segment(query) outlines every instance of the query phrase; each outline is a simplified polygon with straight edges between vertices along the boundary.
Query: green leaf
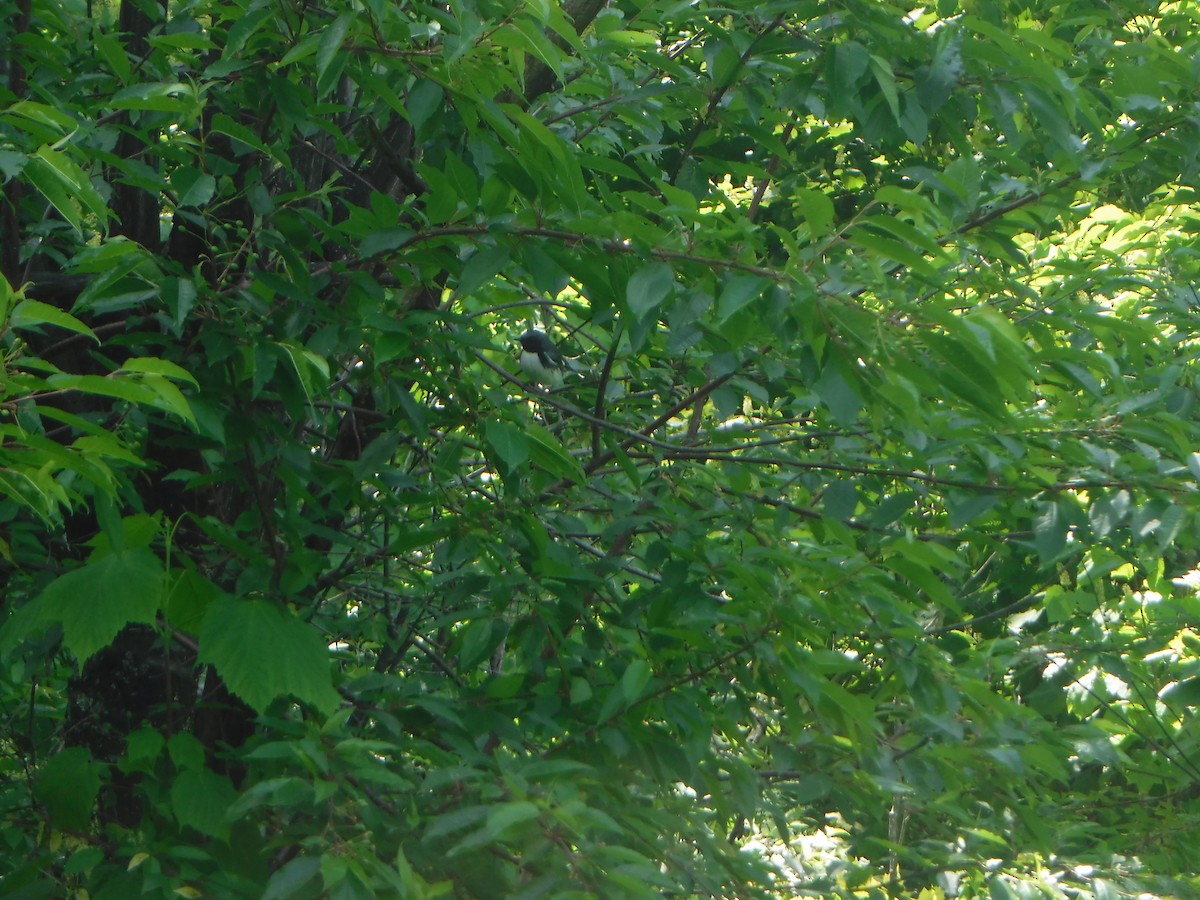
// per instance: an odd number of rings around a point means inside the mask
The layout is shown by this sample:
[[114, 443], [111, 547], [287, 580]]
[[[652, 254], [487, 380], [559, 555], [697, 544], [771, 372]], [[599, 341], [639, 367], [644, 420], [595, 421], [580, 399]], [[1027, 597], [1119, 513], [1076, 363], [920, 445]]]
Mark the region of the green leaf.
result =
[[61, 109], [31, 100], [19, 100], [0, 111], [0, 119], [8, 120], [19, 127], [24, 123], [33, 123], [52, 132], [55, 137], [69, 135], [79, 127], [77, 120]]
[[187, 107], [180, 97], [190, 95], [193, 89], [187, 85], [179, 82], [165, 83], [135, 84], [117, 91], [107, 102], [112, 109], [140, 110], [180, 113]]
[[296, 63], [304, 61], [314, 56], [320, 42], [324, 36], [324, 32], [310, 32], [302, 37], [290, 47], [280, 60], [279, 65], [283, 67], [290, 66]]
[[104, 851], [96, 847], [88, 847], [74, 853], [63, 867], [65, 874], [75, 875], [86, 873], [104, 860], [105, 856]]
[[586, 476], [580, 463], [560, 441], [544, 428], [531, 424], [524, 431], [525, 445], [534, 464], [556, 477], [566, 478], [576, 483], [584, 483]]
[[850, 241], [878, 258], [883, 266], [890, 260], [905, 265], [916, 274], [923, 276], [929, 283], [940, 283], [942, 279], [940, 269], [931, 262], [929, 258], [913, 248], [908, 244], [883, 233], [881, 229], [873, 229], [864, 224], [853, 229], [849, 235]]
[[171, 174], [171, 184], [176, 193], [176, 201], [178, 206], [182, 208], [189, 207], [196, 208], [205, 206], [212, 198], [216, 189], [216, 180], [212, 175], [195, 168], [187, 167], [180, 167]]
[[485, 829], [489, 839], [500, 839], [507, 833], [520, 824], [537, 819], [541, 814], [539, 808], [534, 804], [528, 801], [515, 801], [500, 804], [488, 812], [485, 825]]
[[128, 737], [125, 751], [119, 763], [121, 771], [150, 771], [162, 753], [166, 745], [166, 741], [162, 734], [155, 728], [147, 726], [132, 732]]
[[855, 388], [849, 383], [835, 365], [826, 369], [814, 387], [816, 394], [829, 409], [840, 424], [847, 425], [855, 422], [864, 403]]
[[894, 118], [899, 122], [900, 116], [899, 96], [894, 73], [888, 60], [878, 55], [872, 54], [870, 58], [870, 68], [891, 111]]
[[183, 770], [172, 779], [170, 789], [171, 809], [180, 826], [192, 828], [204, 835], [222, 840], [228, 840], [231, 823], [227, 818], [227, 813], [239, 794], [227, 778], [203, 768]]
[[136, 404], [159, 408], [176, 414], [191, 424], [195, 424], [195, 419], [188, 402], [174, 385], [161, 376], [149, 374], [124, 378], [93, 375], [77, 375], [55, 374], [46, 379], [48, 385], [59, 390], [72, 391], [124, 400]]
[[189, 570], [173, 570], [169, 579], [162, 611], [168, 623], [176, 630], [191, 634], [198, 632], [209, 608], [213, 603], [227, 596], [212, 582], [199, 573]]
[[26, 299], [20, 301], [12, 312], [10, 322], [12, 327], [18, 329], [34, 328], [43, 324], [48, 324], [86, 335], [100, 343], [91, 328], [73, 316], [57, 308], [36, 300]]
[[3, 176], [4, 181], [16, 179], [22, 172], [26, 163], [27, 157], [25, 154], [9, 150], [0, 150], [0, 176]]
[[855, 482], [848, 481], [836, 481], [829, 484], [825, 488], [822, 505], [825, 515], [835, 519], [849, 519], [854, 513], [858, 504], [858, 489]]
[[465, 625], [456, 636], [460, 647], [458, 655], [460, 669], [470, 669], [477, 665], [491, 654], [499, 640], [501, 634], [494, 634], [494, 620], [489, 616], [475, 619]]
[[39, 802], [45, 807], [55, 828], [62, 830], [81, 832], [88, 828], [101, 785], [101, 778], [97, 766], [86, 749], [81, 747], [71, 747], [61, 751], [46, 762], [37, 774], [35, 793]]
[[646, 323], [672, 292], [674, 288], [674, 273], [670, 267], [664, 263], [653, 262], [644, 265], [631, 276], [627, 284], [626, 298], [629, 310], [636, 321]]
[[857, 97], [857, 84], [869, 66], [871, 54], [869, 50], [857, 41], [838, 42], [829, 58], [833, 69], [830, 99], [843, 103]]
[[337, 708], [340, 698], [332, 683], [328, 647], [316, 629], [292, 615], [277, 604], [262, 600], [241, 599], [225, 596], [211, 603], [203, 621], [198, 638], [200, 661], [213, 664], [230, 689], [261, 714], [277, 699], [291, 697], [311, 705], [327, 715]]
[[1034, 520], [1034, 544], [1044, 565], [1056, 561], [1063, 552], [1066, 546], [1068, 530], [1068, 524], [1065, 520], [1060, 504], [1051, 502], [1041, 504], [1041, 511]]
[[832, 201], [826, 193], [810, 189], [801, 189], [796, 192], [796, 201], [807, 224], [811, 235], [815, 237], [827, 234], [835, 218], [835, 209]]
[[161, 291], [161, 296], [171, 316], [171, 325], [178, 336], [180, 331], [194, 305], [197, 298], [197, 291], [195, 285], [191, 280], [178, 278], [169, 278], [164, 280]]
[[349, 27], [353, 19], [353, 14], [347, 12], [340, 15], [329, 25], [322, 32], [315, 59], [315, 73], [318, 83], [323, 82], [332, 62], [344, 43]]
[[410, 229], [398, 227], [375, 231], [368, 234], [362, 241], [359, 248], [359, 253], [364, 259], [404, 246], [412, 239], [413, 233]]
[[46, 586], [36, 600], [39, 619], [43, 624], [58, 624], [62, 625], [64, 645], [82, 662], [110, 643], [125, 626], [131, 623], [153, 624], [164, 597], [164, 573], [160, 561], [152, 551], [143, 547], [103, 556], [61, 576]]
[[[77, 232], [83, 232], [84, 199], [99, 199], [82, 170], [62, 153], [43, 147], [27, 159], [23, 172], [27, 179]], [[98, 227], [103, 225], [104, 219], [102, 213], [98, 218]]]
[[274, 342], [274, 346], [283, 350], [286, 357], [291, 364], [291, 370], [295, 374], [308, 402], [312, 403], [314, 397], [327, 387], [330, 372], [327, 360], [296, 341], [286, 340]]
[[109, 211], [107, 202], [93, 185], [88, 174], [63, 152], [53, 150], [49, 147], [43, 146], [38, 149], [36, 155], [54, 175], [63, 187], [79, 200], [83, 207], [93, 218], [92, 225], [101, 231], [105, 228]]
[[489, 281], [509, 263], [511, 253], [506, 247], [492, 246], [481, 248], [468, 259], [459, 277], [458, 288], [461, 293], [469, 294], [478, 290]]
[[[274, 158], [274, 149], [262, 141], [253, 130], [245, 126], [226, 113], [219, 113], [213, 117], [212, 124], [213, 131], [229, 136], [238, 142], [263, 154], [270, 159]], [[241, 19], [234, 27], [235, 29], [253, 18], [262, 18], [248, 14]]]
[[408, 118], [418, 136], [423, 133], [424, 126], [443, 103], [444, 95], [442, 87], [432, 79], [419, 79], [408, 95], [407, 104]]
[[529, 459], [530, 449], [530, 441], [525, 431], [509, 422], [497, 420], [489, 420], [484, 425], [484, 438], [495, 453], [504, 472], [512, 472], [517, 470]]
[[136, 357], [124, 361], [121, 366], [120, 371], [152, 374], [187, 382], [198, 387], [198, 383], [194, 377], [182, 367], [168, 360], [151, 357]]
[[320, 873], [321, 858], [317, 856], [300, 855], [283, 865], [271, 875], [263, 895], [263, 900], [283, 900], [307, 894], [309, 885], [315, 881]]
[[162, 376], [147, 374], [138, 381], [151, 391], [153, 399], [149, 401], [151, 405], [175, 414], [193, 427], [197, 424], [189, 402], [175, 385]]
[[620, 689], [626, 705], [631, 705], [640, 700], [652, 676], [652, 672], [646, 660], [638, 658], [632, 661], [627, 667], [622, 675], [620, 683]]
[[729, 86], [741, 70], [743, 65], [742, 55], [737, 48], [727, 41], [720, 40], [705, 43], [705, 53], [708, 63], [709, 74], [715, 87], [722, 88]]
[[751, 275], [733, 275], [727, 279], [717, 302], [718, 318], [720, 323], [725, 323], [736, 313], [759, 298], [770, 285], [770, 281], [759, 276]]
[[1163, 702], [1185, 707], [1195, 707], [1200, 706], [1200, 676], [1193, 676], [1169, 684], [1160, 691], [1158, 696]]

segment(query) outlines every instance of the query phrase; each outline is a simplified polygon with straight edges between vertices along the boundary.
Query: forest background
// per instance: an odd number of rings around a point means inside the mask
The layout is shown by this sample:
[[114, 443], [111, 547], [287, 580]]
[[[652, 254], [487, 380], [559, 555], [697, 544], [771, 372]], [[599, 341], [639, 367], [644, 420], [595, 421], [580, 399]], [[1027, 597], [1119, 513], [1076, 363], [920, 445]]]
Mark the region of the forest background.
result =
[[[0, 603], [0, 890], [5, 896], [364, 897], [1197, 897], [1200, 665], [1197, 322], [1200, 11], [1193, 2], [794, 2], [182, 0], [0, 2]], [[587, 371], [560, 387], [529, 385], [515, 363], [515, 337], [539, 326]]]

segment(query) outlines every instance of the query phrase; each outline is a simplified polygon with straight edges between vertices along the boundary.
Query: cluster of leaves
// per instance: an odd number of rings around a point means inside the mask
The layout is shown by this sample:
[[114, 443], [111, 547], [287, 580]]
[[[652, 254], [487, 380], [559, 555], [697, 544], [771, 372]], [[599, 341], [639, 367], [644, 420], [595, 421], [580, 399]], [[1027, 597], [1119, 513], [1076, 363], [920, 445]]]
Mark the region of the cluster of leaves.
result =
[[[1188, 720], [1200, 698], [1196, 532], [1200, 465], [1194, 340], [1197, 7], [1183, 3], [941, 3], [914, 11], [883, 2], [661, 3], [265, 3], [249, 0], [93, 4], [23, 1], [0, 26], [0, 226], [4, 368], [0, 385], [0, 555], [5, 574], [0, 672], [3, 893], [292, 897], [897, 895], [1088, 896], [1188, 891], [1200, 758]], [[524, 384], [510, 348], [529, 325], [545, 328], [588, 372], [555, 390]], [[762, 851], [834, 830], [841, 850], [831, 864]]]

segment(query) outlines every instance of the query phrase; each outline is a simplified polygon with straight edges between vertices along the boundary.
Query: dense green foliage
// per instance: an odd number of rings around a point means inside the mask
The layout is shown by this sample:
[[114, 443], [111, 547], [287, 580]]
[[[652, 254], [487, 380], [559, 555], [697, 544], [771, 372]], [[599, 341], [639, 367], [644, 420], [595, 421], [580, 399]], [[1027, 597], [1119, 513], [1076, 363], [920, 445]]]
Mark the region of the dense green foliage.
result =
[[[166, 895], [227, 897], [778, 896], [1195, 896], [1200, 684], [1200, 437], [1197, 368], [1200, 10], [1194, 3], [983, 0], [910, 9], [883, 2], [412, 2], [10, 0], [0, 5], [0, 340], [0, 567], [5, 581], [0, 639], [0, 890], [6, 897]], [[530, 324], [544, 328], [589, 371], [554, 391], [523, 383], [513, 342]]]

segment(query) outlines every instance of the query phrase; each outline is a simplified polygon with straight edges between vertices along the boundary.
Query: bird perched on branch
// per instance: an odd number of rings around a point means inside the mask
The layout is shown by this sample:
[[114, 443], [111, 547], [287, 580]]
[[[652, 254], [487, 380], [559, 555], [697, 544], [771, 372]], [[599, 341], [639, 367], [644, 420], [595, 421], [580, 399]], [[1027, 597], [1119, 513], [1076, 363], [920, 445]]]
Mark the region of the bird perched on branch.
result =
[[540, 384], [551, 386], [561, 385], [565, 374], [580, 372], [581, 368], [572, 360], [563, 356], [546, 333], [536, 329], [529, 329], [518, 338], [521, 348], [519, 362], [520, 368], [534, 381]]

